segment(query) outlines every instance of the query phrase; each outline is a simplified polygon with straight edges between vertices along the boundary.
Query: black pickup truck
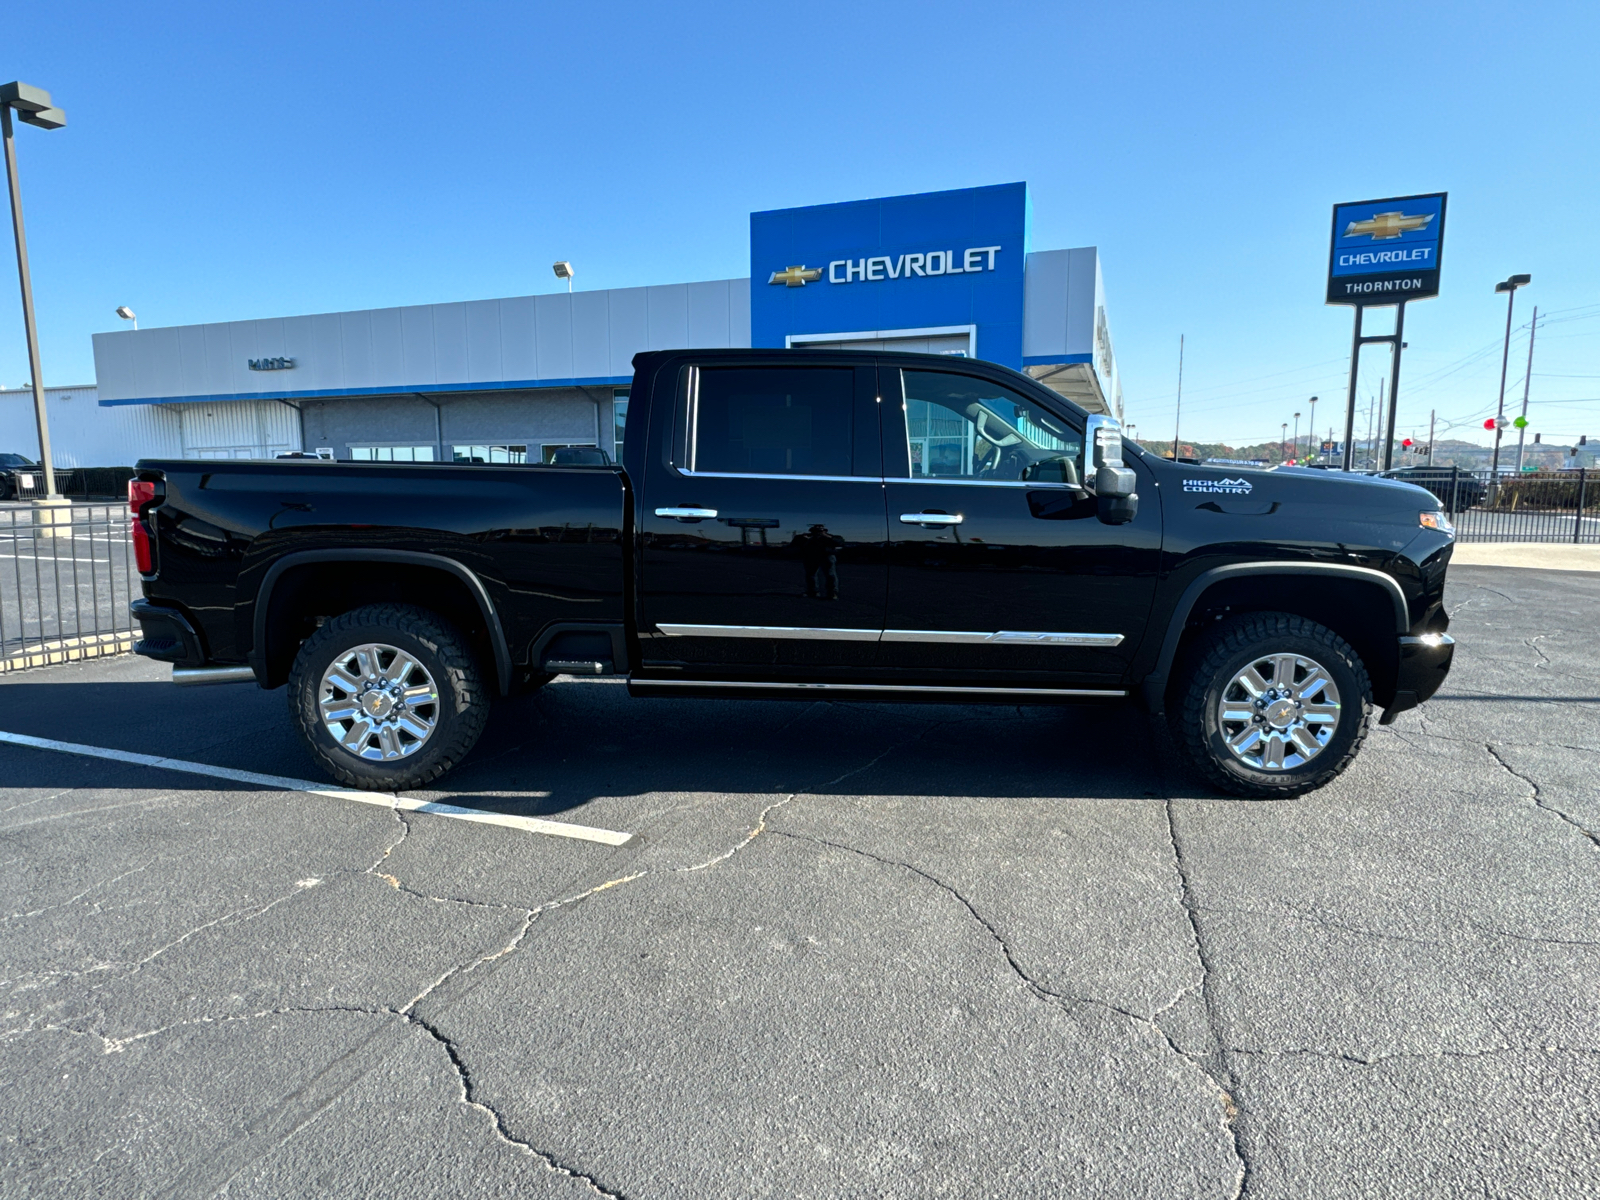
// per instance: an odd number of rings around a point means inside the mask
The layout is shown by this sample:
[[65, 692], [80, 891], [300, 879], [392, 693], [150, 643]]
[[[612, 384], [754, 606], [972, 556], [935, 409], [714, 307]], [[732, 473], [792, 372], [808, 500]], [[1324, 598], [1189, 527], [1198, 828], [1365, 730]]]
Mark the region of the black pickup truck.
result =
[[143, 587], [138, 653], [174, 664], [174, 681], [287, 685], [290, 710], [314, 755], [337, 780], [362, 788], [407, 789], [439, 777], [472, 749], [492, 698], [532, 691], [557, 674], [625, 675], [633, 695], [1029, 703], [1136, 702], [1169, 720], [1182, 755], [1215, 786], [1246, 796], [1295, 795], [1339, 775], [1357, 752], [1375, 705], [1387, 721], [1436, 692], [1454, 654], [1441, 596], [1455, 535], [1435, 496], [1408, 483], [1298, 469], [1218, 468], [1160, 459], [1123, 440], [1114, 420], [1085, 413], [1033, 379], [988, 362], [938, 356], [819, 351], [656, 351], [637, 356], [622, 464], [516, 466], [420, 463], [141, 461], [129, 489]]

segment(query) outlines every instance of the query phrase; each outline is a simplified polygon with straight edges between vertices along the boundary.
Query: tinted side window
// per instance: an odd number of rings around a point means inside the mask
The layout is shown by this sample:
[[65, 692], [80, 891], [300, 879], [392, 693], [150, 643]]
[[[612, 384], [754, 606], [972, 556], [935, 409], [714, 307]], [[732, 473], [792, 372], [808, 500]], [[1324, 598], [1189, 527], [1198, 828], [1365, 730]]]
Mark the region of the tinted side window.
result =
[[998, 482], [1077, 483], [1074, 461], [1082, 449], [1082, 433], [1025, 395], [981, 378], [935, 371], [903, 370], [902, 375], [911, 478], [958, 478]]
[[690, 460], [694, 471], [742, 474], [851, 475], [852, 462], [853, 369], [822, 367], [706, 367], [699, 370], [690, 423], [694, 443]]

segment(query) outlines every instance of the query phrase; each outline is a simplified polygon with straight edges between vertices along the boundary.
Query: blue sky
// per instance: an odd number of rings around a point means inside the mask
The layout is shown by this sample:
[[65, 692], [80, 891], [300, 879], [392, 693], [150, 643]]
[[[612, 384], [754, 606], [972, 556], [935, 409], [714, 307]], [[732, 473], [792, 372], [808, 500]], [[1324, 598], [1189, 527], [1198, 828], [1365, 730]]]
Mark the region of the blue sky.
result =
[[[1600, 70], [1600, 5], [1566, 4], [802, 4], [85, 4], [68, 2], [8, 12], [4, 75], [48, 87], [71, 121], [61, 132], [20, 128], [18, 141], [47, 382], [92, 380], [91, 333], [120, 326], [112, 308], [133, 305], [140, 327], [554, 291], [553, 259], [574, 260], [583, 289], [746, 275], [750, 210], [1027, 179], [1033, 192], [1033, 248], [1099, 245], [1129, 415], [1143, 437], [1171, 437], [1179, 334], [1186, 335], [1184, 439], [1265, 441], [1314, 393], [1320, 427], [1338, 419], [1347, 381], [1350, 311], [1321, 303], [1332, 202], [1446, 189], [1450, 194], [1442, 296], [1409, 308], [1399, 426], [1426, 430], [1429, 408], [1474, 436], [1496, 400], [1505, 309], [1492, 284], [1514, 271], [1535, 277], [1518, 298], [1519, 327], [1535, 304], [1557, 316], [1538, 335], [1531, 416], [1548, 441], [1600, 433]], [[0, 386], [20, 386], [28, 375], [10, 255], [0, 264]], [[1520, 404], [1525, 327], [1511, 353]], [[1373, 356], [1362, 394], [1388, 369]]]

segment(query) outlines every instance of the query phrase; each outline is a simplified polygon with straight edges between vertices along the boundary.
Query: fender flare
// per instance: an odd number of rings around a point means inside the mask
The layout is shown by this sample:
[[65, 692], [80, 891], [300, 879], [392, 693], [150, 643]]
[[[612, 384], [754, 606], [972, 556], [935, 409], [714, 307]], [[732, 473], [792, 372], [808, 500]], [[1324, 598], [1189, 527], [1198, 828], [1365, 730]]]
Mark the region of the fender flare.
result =
[[494, 603], [481, 579], [468, 567], [446, 556], [414, 551], [360, 548], [311, 550], [290, 553], [273, 562], [267, 571], [257, 592], [252, 622], [253, 632], [252, 657], [259, 679], [266, 679], [265, 655], [267, 618], [273, 590], [284, 573], [296, 567], [318, 563], [380, 562], [407, 565], [443, 571], [453, 576], [465, 585], [477, 604], [488, 631], [493, 652], [499, 695], [508, 694], [512, 675], [511, 656]]
[[1201, 595], [1214, 584], [1232, 578], [1274, 575], [1318, 576], [1344, 578], [1377, 585], [1389, 596], [1394, 609], [1396, 638], [1406, 634], [1410, 627], [1409, 607], [1399, 583], [1391, 576], [1375, 569], [1342, 564], [1268, 561], [1229, 564], [1202, 572], [1185, 589], [1171, 615], [1156, 665], [1141, 685], [1146, 703], [1152, 712], [1163, 712], [1166, 684], [1189, 616]]

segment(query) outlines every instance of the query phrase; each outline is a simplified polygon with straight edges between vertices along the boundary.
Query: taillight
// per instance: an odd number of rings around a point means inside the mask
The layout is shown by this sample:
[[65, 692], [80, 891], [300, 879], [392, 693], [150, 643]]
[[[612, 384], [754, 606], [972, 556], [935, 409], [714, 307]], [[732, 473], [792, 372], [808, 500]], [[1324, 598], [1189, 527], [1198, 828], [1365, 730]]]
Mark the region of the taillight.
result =
[[141, 574], [151, 574], [154, 570], [151, 541], [147, 527], [141, 517], [141, 507], [156, 500], [156, 486], [154, 482], [133, 479], [129, 481], [128, 488], [129, 505], [131, 516], [131, 536], [137, 568]]

